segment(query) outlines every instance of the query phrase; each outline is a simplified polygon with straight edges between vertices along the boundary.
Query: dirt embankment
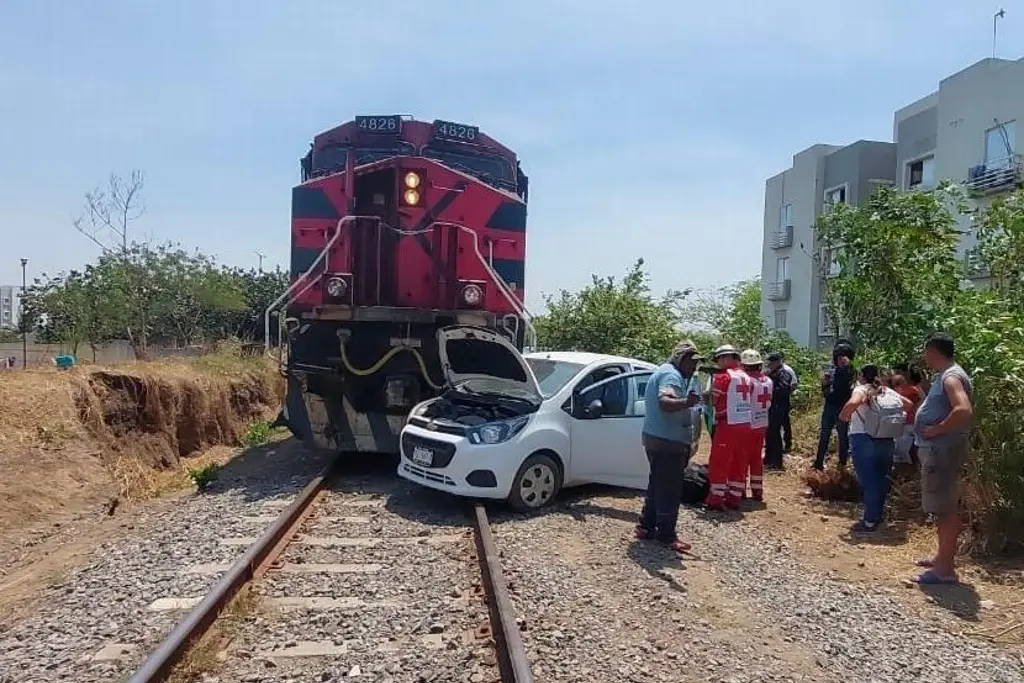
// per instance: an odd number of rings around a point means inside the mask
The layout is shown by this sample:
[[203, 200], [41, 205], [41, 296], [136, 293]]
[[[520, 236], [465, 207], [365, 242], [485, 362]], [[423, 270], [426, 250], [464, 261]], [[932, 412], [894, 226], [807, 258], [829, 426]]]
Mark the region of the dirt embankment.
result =
[[273, 414], [279, 404], [280, 378], [263, 359], [211, 356], [190, 361], [135, 363], [114, 367], [80, 367], [64, 372], [49, 370], [0, 373], [0, 548], [40, 524], [58, 525], [62, 518], [86, 511], [90, 514], [161, 493], [170, 472], [182, 473], [187, 461], [213, 445], [238, 446], [248, 425]]

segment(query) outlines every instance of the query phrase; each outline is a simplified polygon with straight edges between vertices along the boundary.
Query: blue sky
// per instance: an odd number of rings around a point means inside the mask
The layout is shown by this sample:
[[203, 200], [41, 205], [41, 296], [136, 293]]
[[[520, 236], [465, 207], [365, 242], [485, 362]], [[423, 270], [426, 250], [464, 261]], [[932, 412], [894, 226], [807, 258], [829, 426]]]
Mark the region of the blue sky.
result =
[[[521, 0], [517, 2], [297, 0], [293, 1], [6, 0], [0, 10], [0, 283], [20, 282], [19, 257], [30, 258], [29, 275], [80, 266], [96, 252], [70, 225], [86, 191], [103, 183], [111, 171], [145, 170], [147, 215], [138, 223], [139, 233], [200, 248], [227, 263], [255, 267], [257, 250], [267, 254], [266, 266], [287, 263], [290, 188], [298, 179], [298, 160], [315, 134], [361, 113], [402, 113], [474, 123], [516, 151], [531, 178], [527, 283], [530, 308], [540, 309], [541, 293], [584, 285], [592, 274], [621, 274], [638, 256], [646, 258], [656, 288], [711, 287], [753, 275], [759, 271], [764, 179], [788, 166], [793, 153], [815, 142], [846, 143], [862, 138], [891, 139], [893, 110], [930, 93], [941, 78], [991, 54], [992, 15], [1000, 5], [959, 0], [861, 0], [855, 3], [743, 0], [721, 3]], [[1000, 57], [1016, 58], [1024, 41], [1024, 8], [1017, 3], [1000, 23]]]

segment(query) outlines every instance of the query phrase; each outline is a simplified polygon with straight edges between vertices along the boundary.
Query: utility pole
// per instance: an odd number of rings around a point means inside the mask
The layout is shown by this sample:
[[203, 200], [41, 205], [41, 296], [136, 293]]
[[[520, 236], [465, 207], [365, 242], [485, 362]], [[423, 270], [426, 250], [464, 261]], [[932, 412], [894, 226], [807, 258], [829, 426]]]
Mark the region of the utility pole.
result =
[[1001, 9], [993, 15], [993, 41], [992, 56], [995, 60], [997, 51], [997, 34], [998, 20], [1005, 17], [1005, 10], [1001, 8]]
[[22, 328], [23, 353], [22, 362], [23, 369], [27, 369], [27, 323], [25, 317], [25, 303], [27, 291], [27, 282], [26, 271], [28, 260], [27, 258], [20, 258], [22, 270], [22, 294], [20, 300], [19, 322]]
[[259, 262], [258, 270], [261, 274], [263, 271], [263, 261], [266, 255], [258, 251], [253, 252], [258, 256]]

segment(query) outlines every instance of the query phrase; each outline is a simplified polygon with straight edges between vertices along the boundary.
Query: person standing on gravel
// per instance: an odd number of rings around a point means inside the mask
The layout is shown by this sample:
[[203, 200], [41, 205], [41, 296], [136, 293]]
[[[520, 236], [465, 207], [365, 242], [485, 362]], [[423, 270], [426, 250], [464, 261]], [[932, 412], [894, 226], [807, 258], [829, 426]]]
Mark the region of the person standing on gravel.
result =
[[676, 347], [669, 361], [657, 368], [648, 380], [645, 391], [645, 416], [642, 441], [650, 466], [649, 480], [642, 512], [636, 530], [636, 537], [641, 540], [656, 539], [677, 552], [684, 552], [690, 549], [690, 545], [679, 540], [676, 530], [683, 485], [683, 474], [691, 455], [693, 409], [700, 401], [700, 386], [696, 371], [698, 362], [703, 360], [692, 342], [684, 341]]
[[740, 366], [740, 352], [732, 345], [723, 345], [714, 351], [714, 360], [721, 371], [713, 376], [710, 401], [714, 410], [715, 424], [709, 461], [709, 476], [710, 490], [705, 502], [706, 509], [713, 511], [722, 511], [727, 507], [735, 510], [740, 508], [744, 487], [737, 481], [730, 480], [733, 459], [742, 456], [751, 436], [751, 405], [754, 386], [750, 379]]
[[954, 359], [955, 345], [953, 338], [944, 334], [935, 334], [926, 339], [924, 354], [927, 365], [935, 374], [928, 391], [916, 414], [915, 431], [921, 468], [923, 511], [935, 516], [937, 521], [938, 548], [934, 557], [917, 561], [917, 565], [927, 569], [915, 579], [920, 584], [950, 584], [958, 581], [955, 571], [955, 557], [960, 529], [960, 476], [969, 454], [969, 439], [973, 416], [971, 398], [973, 387], [970, 377]]

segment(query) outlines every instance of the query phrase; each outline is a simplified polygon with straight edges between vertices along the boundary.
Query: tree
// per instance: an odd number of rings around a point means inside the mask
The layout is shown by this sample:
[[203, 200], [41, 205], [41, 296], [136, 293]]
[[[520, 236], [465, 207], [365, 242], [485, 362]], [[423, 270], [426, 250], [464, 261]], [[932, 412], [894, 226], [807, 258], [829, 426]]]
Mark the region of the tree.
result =
[[975, 217], [978, 240], [978, 253], [981, 263], [991, 276], [993, 288], [1019, 312], [1024, 311], [1024, 191], [1018, 191], [1006, 196], [996, 198], [988, 208]]
[[675, 308], [682, 293], [672, 292], [658, 300], [650, 293], [649, 278], [643, 268], [643, 259], [639, 259], [620, 282], [613, 277], [593, 276], [591, 284], [578, 292], [562, 290], [558, 298], [546, 297], [548, 313], [535, 321], [539, 347], [550, 350], [582, 350], [633, 357], [654, 362], [664, 361], [680, 338]]
[[830, 316], [837, 326], [846, 328], [859, 346], [877, 352], [879, 361], [885, 363], [905, 362], [919, 351], [922, 339], [939, 326], [943, 315], [956, 301], [960, 291], [962, 265], [955, 254], [961, 235], [955, 216], [965, 209], [962, 195], [953, 184], [944, 183], [935, 190], [927, 192], [903, 192], [883, 186], [861, 205], [838, 204], [821, 216], [816, 223], [817, 236], [828, 252], [836, 255], [840, 270], [838, 276], [822, 279]]
[[133, 170], [128, 180], [123, 179], [115, 173], [110, 174], [106, 190], [98, 188], [86, 193], [84, 212], [74, 222], [74, 227], [106, 252], [116, 252], [127, 255], [131, 241], [130, 234], [133, 225], [145, 212], [141, 194], [144, 184], [144, 173], [139, 170]]

